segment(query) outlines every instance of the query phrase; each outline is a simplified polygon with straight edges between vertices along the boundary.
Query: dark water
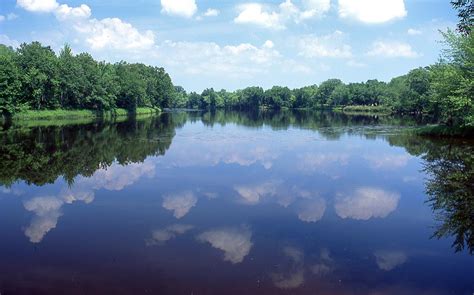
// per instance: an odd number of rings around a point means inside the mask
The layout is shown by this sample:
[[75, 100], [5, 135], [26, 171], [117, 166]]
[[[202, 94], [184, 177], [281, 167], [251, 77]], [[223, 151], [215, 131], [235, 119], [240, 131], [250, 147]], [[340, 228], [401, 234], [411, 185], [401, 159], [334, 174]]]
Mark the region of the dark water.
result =
[[0, 289], [1, 295], [14, 294], [468, 294], [474, 294], [474, 180], [474, 145], [472, 141], [426, 139], [407, 135], [399, 131], [410, 127], [410, 120], [306, 112], [254, 113], [219, 113], [177, 113], [111, 124], [102, 122], [64, 127], [4, 127], [0, 134]]

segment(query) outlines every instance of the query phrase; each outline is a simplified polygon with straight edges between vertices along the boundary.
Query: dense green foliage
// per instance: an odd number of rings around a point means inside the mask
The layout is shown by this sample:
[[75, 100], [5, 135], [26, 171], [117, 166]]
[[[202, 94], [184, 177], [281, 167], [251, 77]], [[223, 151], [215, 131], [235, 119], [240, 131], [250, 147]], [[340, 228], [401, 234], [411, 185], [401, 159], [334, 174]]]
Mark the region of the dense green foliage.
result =
[[29, 44], [22, 44], [16, 51], [0, 44], [0, 114], [9, 116], [26, 110], [85, 109], [100, 113], [118, 108], [122, 108], [134, 113], [140, 107], [163, 108], [172, 106], [175, 93], [175, 89], [169, 76], [162, 68], [147, 66], [143, 64], [131, 64], [123, 62], [112, 64], [95, 61], [89, 53], [73, 54], [71, 49], [67, 44], [57, 56], [51, 48], [43, 46], [38, 42], [33, 42]]

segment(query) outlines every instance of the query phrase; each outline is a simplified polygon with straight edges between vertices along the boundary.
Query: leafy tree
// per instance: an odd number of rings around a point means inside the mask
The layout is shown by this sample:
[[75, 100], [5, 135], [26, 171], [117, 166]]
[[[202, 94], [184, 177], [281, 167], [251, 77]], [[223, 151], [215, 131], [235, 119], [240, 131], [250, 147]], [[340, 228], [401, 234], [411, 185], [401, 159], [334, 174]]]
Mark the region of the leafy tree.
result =
[[16, 55], [12, 48], [0, 45], [0, 116], [2, 115], [9, 116], [15, 113], [18, 109], [18, 104], [19, 98], [21, 94], [21, 77], [19, 69], [15, 61]]
[[471, 32], [474, 24], [474, 4], [472, 0], [452, 0], [451, 3], [452, 4], [454, 8], [458, 10], [459, 23], [458, 24], [458, 30], [462, 33], [468, 36]]
[[443, 52], [442, 57], [439, 63], [431, 68], [432, 85], [433, 93], [433, 100], [439, 110], [442, 119], [448, 126], [459, 125], [463, 125], [474, 126], [474, 38], [472, 33], [466, 36], [450, 31], [443, 33], [447, 47]]
[[57, 96], [59, 83], [58, 76], [58, 65], [56, 56], [53, 50], [49, 47], [44, 47], [38, 42], [33, 42], [30, 44], [23, 43], [18, 50], [18, 65], [22, 74], [22, 99], [29, 104], [31, 108], [36, 109], [55, 108], [60, 106]]

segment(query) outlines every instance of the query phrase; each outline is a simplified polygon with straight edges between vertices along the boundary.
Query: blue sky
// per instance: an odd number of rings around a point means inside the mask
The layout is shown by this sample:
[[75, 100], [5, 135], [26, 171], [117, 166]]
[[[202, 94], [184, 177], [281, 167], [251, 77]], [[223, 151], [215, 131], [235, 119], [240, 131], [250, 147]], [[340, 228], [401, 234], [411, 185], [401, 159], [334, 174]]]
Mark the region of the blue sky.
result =
[[88, 51], [97, 59], [113, 62], [123, 60], [162, 66], [169, 72], [175, 84], [184, 86], [188, 90], [200, 91], [206, 87], [225, 88], [231, 90], [255, 85], [268, 88], [274, 85], [297, 87], [319, 83], [329, 78], [339, 78], [346, 82], [361, 81], [374, 78], [387, 81], [414, 68], [434, 63], [438, 58], [441, 47], [439, 29], [454, 28], [457, 20], [448, 0], [281, 0], [277, 1], [249, 0], [223, 0], [219, 1], [199, 0], [73, 0], [0, 0], [0, 43], [16, 47], [21, 43], [37, 40], [52, 47], [57, 53], [65, 43], [69, 43], [76, 53]]

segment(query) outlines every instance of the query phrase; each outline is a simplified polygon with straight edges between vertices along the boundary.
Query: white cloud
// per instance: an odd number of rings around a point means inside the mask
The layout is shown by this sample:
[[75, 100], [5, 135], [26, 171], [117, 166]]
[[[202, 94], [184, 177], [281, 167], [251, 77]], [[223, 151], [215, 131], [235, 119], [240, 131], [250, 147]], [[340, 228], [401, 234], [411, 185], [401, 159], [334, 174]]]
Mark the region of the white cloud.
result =
[[300, 209], [298, 211], [298, 218], [303, 221], [308, 222], [316, 222], [320, 220], [321, 220], [324, 215], [326, 208], [326, 203], [324, 199], [320, 198], [314, 198], [316, 199], [309, 200], [305, 202], [302, 202]]
[[397, 208], [400, 197], [398, 193], [387, 191], [381, 189], [368, 187], [357, 188], [351, 195], [339, 194], [336, 201], [335, 208], [337, 215], [342, 218], [350, 218], [358, 220], [366, 220], [377, 217], [382, 218], [386, 217]]
[[65, 4], [60, 4], [54, 0], [17, 0], [19, 6], [29, 11], [40, 12], [49, 12], [54, 13], [57, 19], [67, 28], [71, 29], [77, 34], [76, 39], [80, 42], [88, 44], [91, 49], [96, 50], [109, 49], [122, 50], [137, 50], [150, 49], [155, 43], [155, 37], [153, 32], [149, 30], [142, 32], [130, 24], [118, 18], [108, 18], [100, 19], [91, 18], [92, 13], [90, 7], [84, 4], [77, 7], [71, 7]]
[[326, 35], [321, 36], [309, 35], [304, 36], [300, 38], [298, 43], [299, 55], [309, 58], [319, 58], [323, 57], [340, 58], [348, 58], [352, 57], [352, 50], [350, 45], [344, 43], [344, 34], [340, 31], [335, 31], [334, 33]]
[[143, 33], [140, 32], [130, 24], [125, 22], [118, 18], [106, 18], [100, 20], [94, 19], [90, 19], [86, 22], [77, 24], [74, 27], [86, 41], [90, 48], [95, 50], [106, 49], [130, 50], [149, 49], [154, 45], [154, 34], [152, 31], [148, 30]]
[[381, 270], [388, 271], [392, 270], [397, 267], [403, 264], [407, 261], [407, 256], [404, 252], [398, 251], [376, 251], [374, 254], [378, 266]]
[[230, 262], [234, 264], [241, 263], [244, 259], [249, 253], [253, 245], [251, 241], [251, 232], [246, 228], [242, 228], [236, 229], [232, 228], [230, 229], [219, 229], [207, 231], [201, 234], [197, 237], [198, 241], [210, 243], [214, 248], [224, 251], [224, 260]]
[[25, 9], [26, 10], [33, 12], [52, 12], [60, 5], [55, 1], [57, 0], [17, 0], [17, 5]]
[[330, 8], [330, 4], [331, 0], [304, 0], [303, 3], [305, 10], [301, 12], [301, 18], [304, 19], [323, 16], [324, 14], [328, 12]]
[[216, 9], [208, 8], [204, 14], [202, 14], [206, 17], [211, 17], [218, 16], [220, 13], [220, 11]]
[[362, 22], [371, 24], [374, 23], [382, 23], [405, 17], [407, 14], [405, 7], [404, 0], [338, 0], [339, 17], [343, 18], [352, 19]]
[[150, 239], [146, 241], [147, 246], [160, 245], [162, 245], [167, 241], [174, 238], [178, 235], [181, 235], [194, 228], [195, 227], [191, 225], [179, 224], [174, 224], [163, 229], [159, 229], [152, 231], [152, 234]]
[[196, 13], [197, 9], [196, 1], [194, 0], [161, 0], [162, 12], [168, 14], [168, 15], [172, 15], [189, 18], [191, 17]]
[[91, 10], [89, 6], [83, 4], [78, 7], [71, 7], [65, 4], [61, 4], [55, 11], [56, 16], [59, 20], [80, 19], [86, 19], [90, 17], [91, 15]]
[[376, 56], [392, 58], [398, 57], [411, 58], [415, 58], [421, 56], [419, 53], [415, 52], [409, 44], [401, 42], [395, 41], [375, 41], [372, 45], [370, 49], [367, 53], [368, 56]]
[[330, 0], [307, 0], [303, 1], [304, 8], [302, 9], [293, 4], [292, 0], [287, 0], [284, 2], [280, 3], [277, 9], [258, 3], [248, 3], [242, 4], [237, 7], [239, 14], [233, 21], [239, 24], [251, 24], [266, 28], [278, 30], [286, 28], [286, 24], [289, 22], [298, 23], [307, 19], [323, 16], [330, 8]]
[[239, 12], [238, 16], [234, 20], [234, 22], [240, 24], [252, 24], [267, 28], [279, 29], [283, 29], [285, 27], [281, 22], [280, 15], [276, 12], [267, 12], [262, 4], [254, 3], [248, 3], [238, 6]]
[[162, 206], [166, 209], [174, 212], [173, 214], [175, 218], [179, 219], [185, 216], [191, 209], [191, 208], [195, 206], [197, 202], [197, 198], [192, 191], [186, 191], [179, 193], [165, 196]]
[[410, 27], [407, 31], [407, 34], [413, 36], [417, 35], [421, 35], [422, 33], [422, 31], [420, 30], [415, 29], [411, 28]]

